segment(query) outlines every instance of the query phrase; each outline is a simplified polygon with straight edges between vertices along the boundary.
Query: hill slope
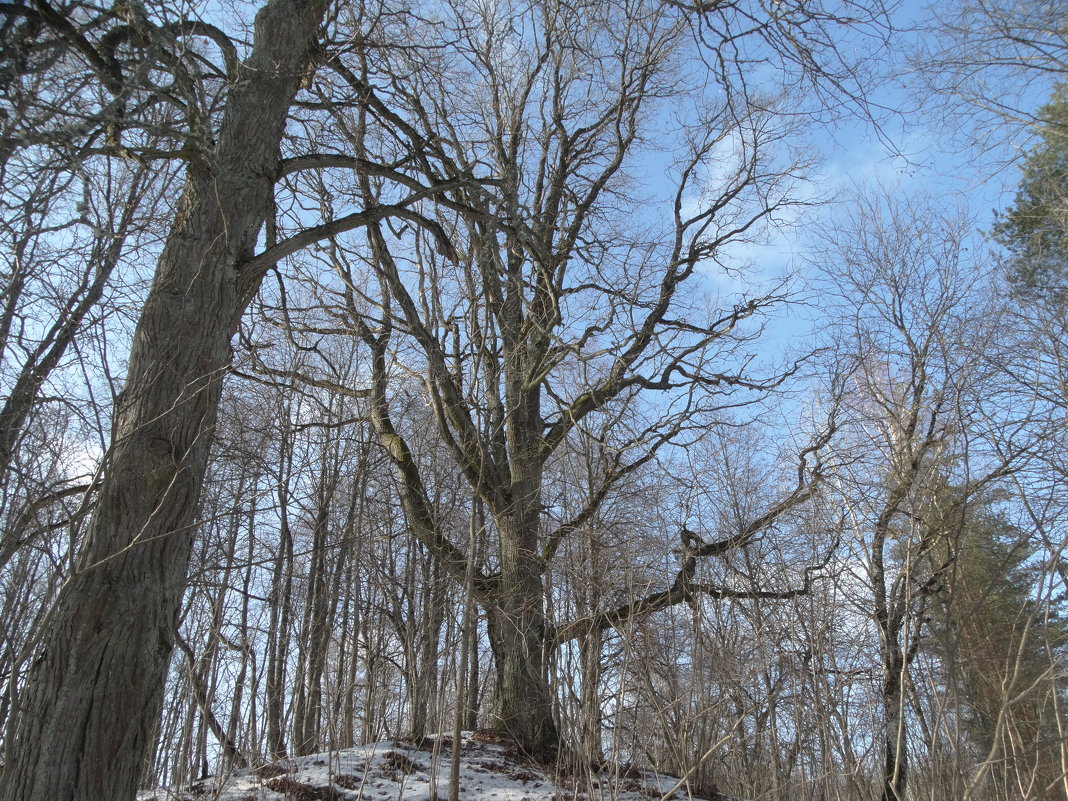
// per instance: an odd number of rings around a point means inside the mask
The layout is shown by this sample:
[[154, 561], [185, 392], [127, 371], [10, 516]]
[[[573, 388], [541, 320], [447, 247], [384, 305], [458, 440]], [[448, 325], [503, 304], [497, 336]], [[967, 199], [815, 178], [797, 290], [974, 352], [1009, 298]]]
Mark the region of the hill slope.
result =
[[[140, 793], [139, 801], [324, 801], [432, 801], [447, 798], [452, 746], [451, 738], [444, 736], [439, 744], [430, 736], [419, 743], [392, 741], [292, 759], [199, 781], [180, 791], [159, 790]], [[737, 801], [716, 793], [700, 800], [682, 779], [650, 771], [629, 770], [613, 773], [584, 772], [579, 775], [553, 775], [523, 759], [510, 744], [483, 734], [465, 732], [462, 742], [459, 785], [462, 801], [722, 801]]]

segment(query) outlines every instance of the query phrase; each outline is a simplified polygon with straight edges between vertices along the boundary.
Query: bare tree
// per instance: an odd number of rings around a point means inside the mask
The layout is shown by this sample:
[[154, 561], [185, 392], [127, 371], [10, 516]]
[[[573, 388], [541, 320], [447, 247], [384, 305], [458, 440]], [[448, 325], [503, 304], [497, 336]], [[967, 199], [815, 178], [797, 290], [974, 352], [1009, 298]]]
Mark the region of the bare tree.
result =
[[990, 448], [982, 412], [984, 343], [990, 335], [984, 325], [997, 314], [992, 292], [982, 295], [983, 265], [971, 260], [964, 245], [971, 222], [962, 215], [946, 216], [928, 198], [912, 198], [907, 208], [882, 195], [858, 198], [846, 224], [824, 233], [825, 251], [835, 257], [828, 267], [827, 296], [837, 296], [841, 310], [832, 347], [845, 366], [843, 429], [856, 450], [842, 452], [837, 476], [839, 501], [848, 512], [859, 572], [871, 597], [870, 619], [877, 637], [880, 668], [883, 756], [881, 797], [886, 801], [905, 799], [912, 756], [918, 743], [911, 742], [909, 714], [913, 663], [926, 636], [930, 608], [956, 560], [954, 549], [974, 498], [990, 483], [1010, 472], [1017, 453]]
[[[547, 669], [551, 648], [707, 592], [692, 581], [697, 560], [735, 548], [812, 494], [804, 453], [795, 487], [739, 528], [712, 542], [684, 529], [679, 570], [670, 587], [551, 630], [545, 615], [545, 573], [564, 541], [599, 510], [617, 484], [679, 439], [697, 414], [746, 403], [774, 389], [793, 368], [754, 364], [745, 331], [782, 298], [776, 289], [704, 304], [701, 277], [789, 205], [788, 182], [800, 164], [782, 143], [798, 120], [836, 100], [862, 101], [865, 76], [839, 55], [838, 38], [881, 34], [878, 2], [838, 18], [808, 3], [683, 5], [662, 2], [565, 5], [547, 1], [524, 9], [453, 4], [431, 19], [384, 7], [270, 0], [257, 13], [250, 44], [181, 6], [8, 4], [4, 30], [14, 42], [4, 72], [48, 88], [46, 109], [22, 83], [16, 100], [55, 142], [77, 141], [80, 156], [184, 169], [184, 188], [170, 209], [152, 283], [134, 331], [122, 393], [116, 397], [103, 473], [88, 523], [54, 604], [44, 608], [30, 672], [15, 678], [0, 795], [6, 800], [131, 797], [154, 730], [196, 530], [195, 519], [234, 333], [267, 272], [318, 242], [317, 252], [288, 262], [327, 266], [338, 277], [323, 282], [343, 300], [339, 322], [372, 356], [364, 388], [370, 423], [392, 461], [407, 525], [444, 571], [469, 584], [487, 616], [502, 726], [539, 753], [558, 739]], [[439, 439], [488, 512], [487, 558], [477, 566], [432, 501], [430, 475], [404, 426], [395, 422], [400, 371], [422, 372]], [[613, 404], [632, 410], [634, 422], [618, 430], [597, 486], [574, 516], [555, 519], [545, 504], [544, 470], [561, 448]], [[282, 519], [274, 588], [281, 603], [268, 681], [270, 749], [281, 752], [288, 610], [293, 529]], [[304, 748], [321, 702], [322, 638], [315, 664], [305, 663], [298, 735]], [[639, 190], [638, 162], [668, 148], [667, 189]], [[205, 726], [227, 733], [211, 723], [210, 663], [189, 677]], [[333, 602], [317, 584], [304, 629], [316, 640]], [[3, 159], [37, 142], [29, 124], [4, 132]], [[82, 301], [94, 302], [98, 269], [76, 293], [65, 320], [77, 329]], [[762, 85], [749, 74], [752, 59], [776, 65]], [[368, 225], [364, 242], [344, 234]]]
[[[204, 470], [222, 376], [229, 361], [230, 340], [242, 310], [258, 284], [258, 274], [238, 270], [238, 262], [251, 252], [268, 210], [286, 116], [313, 47], [323, 11], [323, 4], [282, 2], [270, 2], [258, 16], [255, 42], [211, 136], [191, 123], [188, 145], [195, 147], [183, 195], [131, 348], [128, 376], [116, 410], [107, 469], [84, 546], [49, 618], [40, 653], [17, 699], [0, 793], [5, 799], [133, 797], [161, 695], [191, 543], [191, 523]], [[78, 48], [93, 70], [100, 69], [101, 43], [87, 41], [76, 32], [70, 48]], [[152, 25], [146, 32], [178, 42], [175, 34]], [[127, 32], [145, 31], [146, 20], [133, 18]], [[176, 46], [170, 59], [182, 63]]]
[[[366, 243], [337, 236], [319, 260], [339, 276], [337, 319], [355, 330], [371, 354], [370, 421], [395, 466], [407, 523], [456, 581], [464, 581], [469, 559], [462, 544], [450, 539], [430, 505], [426, 471], [395, 420], [395, 376], [406, 371], [425, 375], [424, 392], [451, 458], [490, 513], [495, 551], [490, 572], [476, 572], [472, 588], [488, 617], [502, 727], [537, 754], [558, 740], [547, 668], [551, 648], [687, 599], [700, 585], [686, 583], [697, 560], [740, 545], [812, 492], [804, 463], [794, 490], [721, 541], [705, 542], [686, 530], [686, 553], [672, 587], [550, 631], [545, 616], [545, 575], [563, 542], [596, 514], [615, 485], [692, 426], [696, 415], [761, 398], [790, 372], [754, 366], [745, 329], [782, 298], [776, 290], [704, 304], [703, 273], [729, 258], [729, 244], [745, 239], [789, 205], [788, 180], [799, 167], [779, 145], [793, 124], [774, 101], [759, 100], [734, 61], [716, 61], [714, 41], [726, 42], [738, 25], [751, 32], [753, 53], [774, 53], [787, 64], [778, 91], [820, 67], [809, 50], [799, 71], [787, 36], [820, 37], [840, 20], [800, 12], [796, 24], [774, 15], [751, 27], [729, 7], [693, 12], [662, 3], [567, 6], [546, 2], [522, 9], [453, 4], [432, 24], [409, 23], [402, 33], [421, 48], [367, 54], [358, 68], [333, 64], [341, 88], [366, 101], [360, 110], [331, 106], [335, 124], [366, 163], [398, 163], [441, 190], [432, 203], [404, 213], [408, 226], [369, 225]], [[616, 406], [633, 411], [635, 423], [611, 443], [614, 452], [584, 507], [568, 520], [548, 515], [545, 471], [570, 438], [594, 431], [597, 414]], [[642, 198], [635, 166], [654, 137], [659, 148], [674, 147], [667, 190]], [[352, 188], [326, 172], [353, 162], [340, 154], [298, 164], [323, 169], [321, 182], [304, 191], [330, 206]], [[372, 171], [358, 181], [359, 201], [368, 206], [387, 202]], [[426, 157], [412, 161], [396, 142], [427, 142]], [[670, 113], [683, 117], [667, 131], [659, 123]], [[660, 203], [661, 212], [642, 213], [648, 202]]]
[[981, 159], [997, 169], [1018, 162], [1021, 145], [1033, 139], [1037, 129], [1049, 121], [1042, 106], [1055, 86], [1068, 79], [1068, 32], [1064, 24], [1064, 8], [1060, 0], [1021, 2], [1014, 0], [968, 0], [951, 4], [932, 3], [920, 26], [924, 35], [918, 39], [913, 58], [919, 80], [915, 88], [919, 105], [937, 109], [947, 142], [954, 142], [973, 163]]

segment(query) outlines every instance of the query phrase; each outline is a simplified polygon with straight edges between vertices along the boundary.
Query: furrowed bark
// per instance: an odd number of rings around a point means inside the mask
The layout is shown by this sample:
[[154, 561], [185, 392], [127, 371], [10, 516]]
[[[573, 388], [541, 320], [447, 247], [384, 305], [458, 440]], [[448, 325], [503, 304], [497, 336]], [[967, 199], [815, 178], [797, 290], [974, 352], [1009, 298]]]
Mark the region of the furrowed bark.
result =
[[313, 45], [325, 4], [322, 0], [270, 0], [257, 15], [254, 48], [231, 91], [214, 150], [205, 163], [191, 165], [175, 219], [133, 339], [126, 385], [116, 407], [108, 466], [84, 545], [51, 613], [40, 650], [18, 698], [0, 790], [3, 801], [93, 801], [134, 798], [160, 704], [194, 532], [194, 519], [224, 374], [231, 359], [230, 345], [248, 293], [239, 286], [238, 262], [251, 253], [267, 210], [287, 115]]

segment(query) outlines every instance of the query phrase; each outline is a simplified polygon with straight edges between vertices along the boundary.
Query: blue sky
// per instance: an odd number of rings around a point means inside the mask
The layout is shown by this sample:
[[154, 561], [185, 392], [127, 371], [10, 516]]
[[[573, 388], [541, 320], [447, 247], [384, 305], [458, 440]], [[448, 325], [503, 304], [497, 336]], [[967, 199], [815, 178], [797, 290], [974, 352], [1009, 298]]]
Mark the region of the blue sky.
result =
[[[905, 0], [892, 13], [892, 21], [899, 34], [887, 54], [887, 78], [870, 97], [879, 128], [856, 115], [846, 116], [809, 134], [819, 162], [796, 187], [797, 196], [814, 201], [811, 206], [796, 209], [766, 231], [766, 242], [737, 246], [733, 252], [737, 259], [750, 261], [755, 269], [748, 275], [762, 287], [776, 282], [783, 273], [806, 274], [806, 263], [813, 256], [807, 234], [816, 225], [832, 221], [847, 211], [848, 199], [858, 193], [886, 192], [906, 199], [918, 193], [943, 200], [949, 205], [966, 208], [975, 222], [975, 240], [969, 244], [977, 254], [991, 246], [984, 236], [999, 212], [1012, 203], [1019, 177], [1018, 165], [1029, 144], [1027, 128], [981, 112], [970, 117], [952, 113], [948, 99], [924, 92], [922, 78], [910, 68], [908, 55], [931, 34], [918, 30], [932, 23], [932, 6], [924, 0]], [[983, 79], [1027, 112], [1036, 110], [1048, 99], [1057, 74], [990, 71]], [[776, 326], [782, 336], [793, 337], [803, 333], [809, 313], [793, 307]], [[709, 271], [710, 282], [724, 293], [745, 291], [745, 280]], [[984, 148], [974, 142], [985, 136]]]

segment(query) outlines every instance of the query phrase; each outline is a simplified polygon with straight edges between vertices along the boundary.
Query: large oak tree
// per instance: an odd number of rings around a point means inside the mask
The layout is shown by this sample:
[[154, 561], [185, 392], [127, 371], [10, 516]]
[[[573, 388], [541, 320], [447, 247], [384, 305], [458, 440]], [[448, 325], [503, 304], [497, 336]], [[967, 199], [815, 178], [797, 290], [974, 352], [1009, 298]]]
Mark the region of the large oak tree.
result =
[[[692, 596], [696, 561], [744, 542], [810, 491], [803, 458], [797, 490], [738, 530], [710, 543], [685, 530], [678, 578], [670, 588], [552, 632], [544, 616], [544, 572], [560, 542], [594, 513], [620, 477], [648, 462], [692, 417], [775, 386], [781, 374], [753, 372], [740, 327], [777, 299], [773, 291], [701, 307], [700, 277], [789, 202], [785, 186], [798, 164], [775, 145], [798, 119], [863, 98], [864, 76], [840, 54], [880, 26], [879, 4], [851, 4], [841, 17], [815, 3], [540, 2], [524, 7], [441, 4], [424, 13], [321, 0], [270, 0], [257, 12], [251, 44], [220, 30], [216, 20], [130, 2], [105, 10], [77, 2], [60, 8], [43, 1], [6, 5], [18, 49], [4, 80], [58, 73], [78, 90], [55, 109], [56, 130], [81, 136], [81, 157], [184, 165], [185, 177], [136, 327], [89, 523], [44, 626], [31, 669], [16, 685], [0, 794], [5, 800], [132, 798], [157, 714], [193, 538], [197, 506], [233, 336], [266, 271], [308, 246], [368, 226], [363, 251], [373, 289], [353, 281], [351, 325], [374, 357], [369, 386], [372, 425], [393, 460], [409, 524], [446, 569], [467, 578], [467, 554], [444, 537], [427, 503], [424, 475], [390, 419], [390, 370], [398, 366], [393, 343], [403, 337], [414, 347], [442, 438], [491, 515], [498, 547], [496, 572], [474, 576], [472, 589], [489, 614], [503, 725], [522, 743], [537, 750], [556, 741], [545, 661], [548, 647]], [[641, 409], [649, 420], [613, 444], [619, 458], [577, 517], [553, 521], [541, 487], [546, 465], [566, 439], [613, 403]], [[341, 180], [340, 203], [300, 209], [297, 185], [304, 174]], [[657, 174], [658, 192], [633, 191], [641, 159]], [[3, 141], [3, 156], [34, 143], [37, 133], [30, 126]], [[649, 211], [634, 200], [665, 201]]]

